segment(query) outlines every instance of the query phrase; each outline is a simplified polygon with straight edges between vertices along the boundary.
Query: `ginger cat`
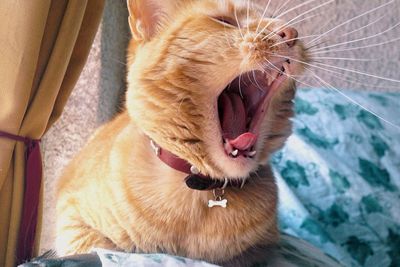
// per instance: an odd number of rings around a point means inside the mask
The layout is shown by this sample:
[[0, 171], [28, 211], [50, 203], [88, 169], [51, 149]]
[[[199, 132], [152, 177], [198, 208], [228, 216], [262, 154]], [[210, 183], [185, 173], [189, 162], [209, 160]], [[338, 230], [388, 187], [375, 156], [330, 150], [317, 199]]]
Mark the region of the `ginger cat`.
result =
[[[276, 215], [277, 190], [268, 161], [269, 156], [283, 145], [291, 130], [292, 102], [296, 86], [290, 76], [302, 72], [302, 66], [297, 61], [306, 61], [307, 57], [302, 45], [297, 39], [297, 31], [279, 20], [264, 18], [264, 8], [253, 3], [248, 10], [247, 1], [227, 0], [162, 0], [128, 0], [129, 20], [132, 36], [128, 51], [128, 88], [126, 96], [126, 109], [110, 122], [98, 129], [80, 153], [73, 159], [60, 180], [57, 207], [57, 250], [61, 255], [88, 252], [93, 246], [129, 252], [160, 252], [200, 259], [219, 264], [244, 266], [256, 260], [253, 254], [259, 248], [270, 247], [279, 240]], [[178, 168], [183, 161], [190, 168], [192, 175]], [[172, 162], [168, 162], [159, 155], [172, 155]], [[207, 188], [193, 188], [204, 182], [208, 183]], [[190, 181], [195, 181], [190, 189]]]

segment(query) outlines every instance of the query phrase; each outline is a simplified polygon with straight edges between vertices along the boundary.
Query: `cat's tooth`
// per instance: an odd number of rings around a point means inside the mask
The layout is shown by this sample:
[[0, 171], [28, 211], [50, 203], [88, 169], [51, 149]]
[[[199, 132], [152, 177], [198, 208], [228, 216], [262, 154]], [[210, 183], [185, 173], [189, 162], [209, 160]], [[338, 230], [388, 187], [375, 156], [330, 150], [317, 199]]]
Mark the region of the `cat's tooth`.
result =
[[273, 81], [273, 77], [270, 73], [267, 78], [268, 83], [268, 87], [269, 85], [270, 87]]
[[286, 75], [289, 76], [291, 75], [289, 64], [290, 66], [290, 63], [286, 62], [282, 64], [284, 65], [283, 66], [285, 70]]
[[277, 72], [274, 70], [273, 72], [272, 70], [269, 77], [269, 81], [270, 85], [273, 83], [277, 76]]
[[273, 76], [274, 81], [277, 77], [278, 79], [279, 73], [278, 72], [274, 72], [273, 75]]
[[267, 85], [268, 86], [272, 85], [271, 84], [271, 80], [270, 77], [266, 77]]
[[257, 152], [254, 150], [255, 151], [250, 151], [248, 154], [248, 156], [252, 157], [256, 155]]
[[238, 150], [237, 148], [236, 150], [232, 151], [231, 154], [232, 156], [236, 157], [237, 156], [239, 151]]

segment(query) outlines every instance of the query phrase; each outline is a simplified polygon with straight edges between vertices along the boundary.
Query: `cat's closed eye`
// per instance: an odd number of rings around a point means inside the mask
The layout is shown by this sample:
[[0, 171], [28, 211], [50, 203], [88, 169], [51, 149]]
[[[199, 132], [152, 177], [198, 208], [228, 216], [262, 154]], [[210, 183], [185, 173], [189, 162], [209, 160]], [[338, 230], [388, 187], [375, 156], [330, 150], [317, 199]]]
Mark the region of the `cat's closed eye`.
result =
[[237, 27], [238, 25], [237, 21], [236, 21], [232, 18], [225, 16], [219, 16], [217, 17], [212, 17], [212, 19], [216, 21], [225, 25], [234, 26], [232, 27]]

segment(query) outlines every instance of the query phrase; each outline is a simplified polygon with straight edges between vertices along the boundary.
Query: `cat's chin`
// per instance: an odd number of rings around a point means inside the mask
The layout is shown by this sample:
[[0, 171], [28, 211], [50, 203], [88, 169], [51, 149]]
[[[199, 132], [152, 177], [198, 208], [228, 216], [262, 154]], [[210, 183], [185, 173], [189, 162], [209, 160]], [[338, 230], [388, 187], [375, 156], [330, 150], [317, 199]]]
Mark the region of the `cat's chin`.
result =
[[210, 148], [210, 152], [213, 154], [214, 161], [220, 168], [224, 174], [224, 177], [218, 177], [223, 178], [225, 177], [229, 179], [245, 179], [250, 176], [250, 173], [255, 172], [259, 164], [254, 158], [245, 157], [241, 156], [239, 157], [233, 158], [227, 155], [226, 155], [225, 151], [220, 148]]

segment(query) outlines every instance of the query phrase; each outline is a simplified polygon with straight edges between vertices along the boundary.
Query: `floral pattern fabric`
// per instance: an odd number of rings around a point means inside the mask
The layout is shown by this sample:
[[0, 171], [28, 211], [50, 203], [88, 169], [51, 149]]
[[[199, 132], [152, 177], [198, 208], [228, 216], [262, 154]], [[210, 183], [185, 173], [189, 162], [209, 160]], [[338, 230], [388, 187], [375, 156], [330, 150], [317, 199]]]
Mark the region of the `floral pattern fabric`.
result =
[[[313, 267], [317, 266], [330, 267], [342, 267], [334, 258], [330, 257], [317, 248], [300, 239], [286, 234], [282, 234], [280, 243], [278, 247], [280, 254], [277, 254], [272, 257], [267, 257], [266, 261], [255, 264], [251, 267], [284, 267], [282, 266], [293, 267], [297, 266], [302, 267]], [[160, 266], [183, 267], [216, 267], [218, 266], [202, 261], [198, 261], [186, 258], [163, 254], [155, 254], [125, 253], [96, 248], [93, 250], [99, 257], [103, 266], [112, 267], [129, 267], [133, 266], [138, 267], [156, 267]]]
[[[280, 192], [279, 218], [282, 231], [295, 235], [312, 243], [347, 266], [395, 267], [400, 265], [400, 94], [392, 93], [379, 93], [344, 91], [347, 96], [352, 99], [353, 104], [333, 91], [311, 89], [299, 91], [295, 102], [296, 114], [294, 121], [294, 133], [288, 140], [284, 148], [275, 155], [272, 161], [276, 171]], [[369, 111], [371, 111], [384, 119], [380, 119]]]
[[125, 253], [119, 252], [96, 248], [94, 250], [99, 256], [103, 266], [108, 267], [158, 267], [162, 266], [169, 267], [219, 267], [216, 265], [210, 264], [203, 261], [198, 261], [185, 258], [164, 254], [145, 254]]

